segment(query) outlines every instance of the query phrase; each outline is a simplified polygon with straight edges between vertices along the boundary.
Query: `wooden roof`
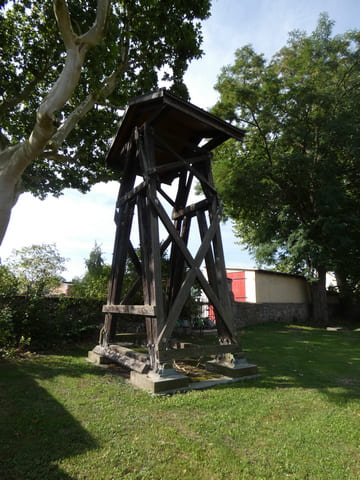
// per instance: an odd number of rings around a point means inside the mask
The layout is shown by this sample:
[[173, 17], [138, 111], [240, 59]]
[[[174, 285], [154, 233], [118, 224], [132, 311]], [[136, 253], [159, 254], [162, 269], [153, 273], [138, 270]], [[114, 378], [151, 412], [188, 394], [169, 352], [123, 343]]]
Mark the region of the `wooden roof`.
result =
[[[186, 158], [192, 156], [199, 146], [206, 151], [210, 151], [228, 139], [233, 138], [239, 140], [243, 139], [245, 131], [234, 126], [184, 100], [176, 97], [163, 89], [156, 92], [138, 97], [130, 102], [125, 112], [116, 135], [113, 140], [106, 159], [108, 166], [115, 170], [123, 170], [124, 164], [124, 159], [121, 154], [124, 145], [128, 142], [134, 127], [141, 127], [146, 123], [152, 127], [157, 137], [162, 138], [172, 150]], [[155, 161], [157, 166], [175, 161], [174, 156], [170, 154], [169, 150], [162, 148], [157, 144], [155, 151]]]

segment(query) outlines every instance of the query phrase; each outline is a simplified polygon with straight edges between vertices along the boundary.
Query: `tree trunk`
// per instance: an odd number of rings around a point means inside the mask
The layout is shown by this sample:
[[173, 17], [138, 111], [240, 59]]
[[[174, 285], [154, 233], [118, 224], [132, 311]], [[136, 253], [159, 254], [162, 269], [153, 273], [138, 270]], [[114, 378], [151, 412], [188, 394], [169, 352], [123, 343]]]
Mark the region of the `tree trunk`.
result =
[[13, 147], [15, 146], [8, 147], [1, 151], [0, 156], [0, 245], [1, 245], [9, 222], [12, 209], [16, 203], [21, 192], [21, 175], [26, 166], [26, 161], [24, 161], [24, 148], [21, 148], [22, 144], [19, 146]]
[[327, 303], [326, 280], [326, 269], [322, 267], [317, 269], [318, 273], [318, 280], [312, 283], [311, 287], [312, 299], [312, 320], [314, 324], [319, 327], [325, 327], [328, 322], [328, 307]]
[[342, 269], [338, 269], [335, 273], [337, 285], [339, 289], [339, 293], [340, 301], [341, 305], [346, 306], [350, 305], [352, 302], [352, 290], [351, 286], [347, 280], [347, 277], [345, 273]]
[[62, 108], [71, 96], [78, 83], [87, 51], [101, 41], [106, 31], [110, 9], [110, 0], [98, 0], [97, 5], [95, 22], [89, 30], [80, 36], [75, 35], [73, 31], [69, 11], [65, 0], [54, 0], [54, 7], [56, 19], [66, 48], [66, 55], [64, 67], [57, 80], [41, 103], [38, 110], [35, 124], [29, 138], [16, 145], [7, 144], [0, 152], [0, 246], [3, 239], [10, 219], [11, 211], [16, 202], [21, 191], [19, 187], [21, 182], [21, 177], [26, 167], [40, 155], [57, 130], [59, 126], [53, 114]]
[[6, 181], [0, 174], [0, 245], [1, 245], [9, 222], [12, 209], [16, 203], [19, 195], [18, 191], [17, 186]]

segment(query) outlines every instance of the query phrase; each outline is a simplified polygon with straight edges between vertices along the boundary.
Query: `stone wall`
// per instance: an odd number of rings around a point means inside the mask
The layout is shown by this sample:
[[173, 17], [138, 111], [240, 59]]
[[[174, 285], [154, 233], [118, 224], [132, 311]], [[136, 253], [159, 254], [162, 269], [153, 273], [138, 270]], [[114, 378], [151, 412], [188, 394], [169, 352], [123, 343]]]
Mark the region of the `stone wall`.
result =
[[276, 321], [283, 322], [305, 322], [309, 320], [311, 312], [311, 305], [303, 303], [263, 303], [259, 304], [242, 302], [233, 302], [233, 313], [237, 328], [253, 325]]
[[[298, 323], [311, 321], [311, 304], [307, 303], [259, 303], [259, 304], [243, 302], [233, 302], [233, 313], [237, 328], [276, 321], [283, 322], [296, 322]], [[348, 321], [353, 322], [360, 321], [360, 305], [356, 304], [345, 307], [339, 304], [329, 302], [328, 306], [329, 322], [341, 322]]]

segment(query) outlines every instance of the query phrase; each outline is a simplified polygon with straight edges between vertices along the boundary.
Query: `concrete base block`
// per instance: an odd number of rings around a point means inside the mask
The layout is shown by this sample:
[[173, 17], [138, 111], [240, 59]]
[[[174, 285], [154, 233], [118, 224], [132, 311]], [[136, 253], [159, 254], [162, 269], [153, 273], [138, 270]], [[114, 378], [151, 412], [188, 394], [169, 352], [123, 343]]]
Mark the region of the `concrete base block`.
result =
[[108, 358], [92, 351], [88, 351], [88, 360], [97, 365], [101, 365], [113, 363]]
[[246, 377], [257, 376], [258, 372], [258, 367], [254, 364], [250, 364], [244, 359], [243, 361], [233, 364], [226, 362], [222, 362], [218, 360], [212, 360], [206, 362], [206, 369], [210, 371], [216, 372], [225, 376], [233, 378]]
[[170, 372], [165, 375], [161, 375], [152, 371], [147, 374], [141, 374], [132, 370], [130, 373], [130, 380], [133, 385], [143, 390], [147, 391], [151, 393], [163, 393], [168, 391], [172, 391], [186, 388], [189, 384], [189, 380], [188, 377], [177, 373], [176, 371]]

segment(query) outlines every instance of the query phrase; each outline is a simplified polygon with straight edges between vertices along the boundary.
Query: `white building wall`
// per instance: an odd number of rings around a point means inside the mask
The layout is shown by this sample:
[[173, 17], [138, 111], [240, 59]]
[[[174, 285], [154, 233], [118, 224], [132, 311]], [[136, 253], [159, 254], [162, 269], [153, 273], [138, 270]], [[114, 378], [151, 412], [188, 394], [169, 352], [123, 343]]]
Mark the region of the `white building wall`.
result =
[[283, 274], [261, 271], [255, 271], [256, 297], [256, 303], [308, 303], [310, 300], [310, 296], [309, 287], [306, 281], [303, 277], [299, 277]]
[[256, 277], [256, 272], [253, 270], [246, 270], [245, 273], [245, 286], [246, 302], [255, 303], [257, 302], [257, 298]]

